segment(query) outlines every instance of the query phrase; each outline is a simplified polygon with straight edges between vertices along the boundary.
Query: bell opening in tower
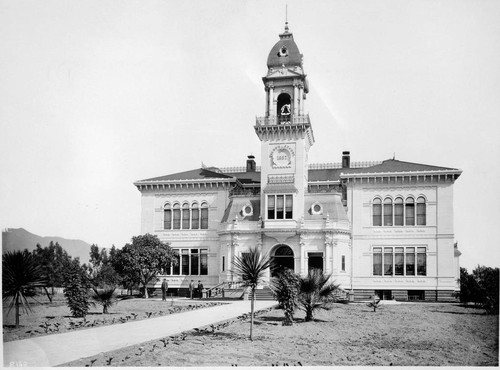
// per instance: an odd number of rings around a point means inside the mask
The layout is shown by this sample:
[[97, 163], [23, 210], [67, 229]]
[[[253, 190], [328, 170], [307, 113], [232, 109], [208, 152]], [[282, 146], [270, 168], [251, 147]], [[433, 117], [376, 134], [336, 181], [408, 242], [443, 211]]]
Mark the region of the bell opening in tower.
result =
[[292, 114], [291, 99], [290, 95], [286, 93], [283, 93], [278, 96], [277, 103], [277, 115], [279, 124], [290, 124], [292, 119]]

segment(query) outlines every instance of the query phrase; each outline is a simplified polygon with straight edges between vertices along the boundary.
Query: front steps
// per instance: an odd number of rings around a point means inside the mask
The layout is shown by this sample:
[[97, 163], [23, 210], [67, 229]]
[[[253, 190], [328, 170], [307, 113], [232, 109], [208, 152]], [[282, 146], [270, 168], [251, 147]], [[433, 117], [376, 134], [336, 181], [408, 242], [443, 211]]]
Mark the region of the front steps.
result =
[[[255, 300], [264, 301], [274, 301], [275, 299], [270, 288], [264, 287], [266, 288], [259, 288], [255, 290]], [[250, 297], [251, 293], [249, 289], [248, 292], [245, 296], [245, 299], [250, 299]]]

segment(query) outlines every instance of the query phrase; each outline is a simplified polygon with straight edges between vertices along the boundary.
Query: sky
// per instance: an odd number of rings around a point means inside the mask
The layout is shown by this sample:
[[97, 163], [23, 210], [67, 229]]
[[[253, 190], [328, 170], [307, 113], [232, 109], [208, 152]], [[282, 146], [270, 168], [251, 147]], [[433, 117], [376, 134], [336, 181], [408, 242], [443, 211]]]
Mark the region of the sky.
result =
[[80, 239], [103, 247], [122, 246], [140, 232], [140, 194], [133, 181], [209, 166], [243, 166], [250, 153], [260, 165], [260, 143], [254, 132], [255, 117], [265, 115], [265, 94], [262, 78], [267, 73], [266, 58], [284, 27], [286, 5], [290, 30], [303, 56], [310, 89], [304, 108], [310, 115], [316, 141], [309, 154], [311, 163], [340, 162], [342, 150], [350, 150], [352, 161], [400, 160], [463, 169], [463, 173], [454, 185], [455, 238], [462, 253], [460, 264], [470, 270], [479, 265], [500, 267], [500, 244], [493, 234], [500, 226], [500, 198], [497, 188], [500, 183], [500, 1], [490, 0], [420, 0], [416, 1], [394, 0], [245, 1], [225, 0], [204, 1], [26, 0], [0, 0], [0, 228], [22, 228], [39, 235]]

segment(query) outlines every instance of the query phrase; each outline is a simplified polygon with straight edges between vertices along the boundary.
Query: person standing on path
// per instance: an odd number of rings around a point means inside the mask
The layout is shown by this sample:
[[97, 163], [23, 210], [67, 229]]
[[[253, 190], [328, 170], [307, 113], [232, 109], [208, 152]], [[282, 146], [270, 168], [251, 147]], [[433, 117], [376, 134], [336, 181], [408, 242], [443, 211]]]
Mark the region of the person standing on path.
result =
[[194, 282], [192, 279], [189, 285], [190, 300], [191, 299], [193, 299]]
[[165, 278], [164, 278], [161, 286], [162, 294], [162, 300], [165, 301], [166, 301], [168, 288], [168, 283]]
[[199, 296], [200, 300], [201, 299], [203, 294], [203, 285], [199, 279], [198, 284], [198, 288], [197, 286], [198, 290], [197, 288]]

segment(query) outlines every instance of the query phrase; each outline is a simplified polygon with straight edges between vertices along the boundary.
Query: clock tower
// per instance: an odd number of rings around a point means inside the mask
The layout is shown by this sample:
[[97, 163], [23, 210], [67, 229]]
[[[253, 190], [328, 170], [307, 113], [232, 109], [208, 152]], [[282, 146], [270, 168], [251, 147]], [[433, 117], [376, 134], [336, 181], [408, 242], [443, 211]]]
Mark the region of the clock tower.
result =
[[261, 168], [261, 216], [266, 228], [274, 228], [293, 227], [300, 221], [304, 214], [304, 196], [307, 191], [308, 179], [308, 151], [314, 142], [314, 138], [309, 116], [304, 113], [304, 101], [308, 92], [308, 85], [302, 62], [302, 57], [286, 22], [284, 32], [279, 35], [280, 39], [273, 47], [270, 52], [267, 61], [268, 72], [263, 78], [266, 94], [266, 109], [264, 117], [257, 117], [256, 121], [255, 130], [261, 142], [262, 163]]

